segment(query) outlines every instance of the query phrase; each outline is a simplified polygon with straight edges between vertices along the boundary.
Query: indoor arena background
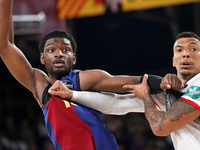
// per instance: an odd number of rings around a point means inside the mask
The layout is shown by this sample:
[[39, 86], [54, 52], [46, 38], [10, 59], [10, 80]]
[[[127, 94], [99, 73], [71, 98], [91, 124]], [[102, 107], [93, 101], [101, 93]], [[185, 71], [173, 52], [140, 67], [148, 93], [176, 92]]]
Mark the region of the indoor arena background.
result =
[[[92, 0], [103, 8], [100, 11], [88, 14], [80, 14], [77, 11], [75, 15], [69, 16], [58, 17], [62, 10], [58, 5], [59, 0], [14, 0], [14, 15], [13, 15], [15, 31], [15, 43], [23, 52], [31, 63], [33, 67], [44, 69], [39, 60], [38, 41], [42, 35], [49, 31], [57, 28], [65, 30], [72, 34], [76, 40], [78, 45], [77, 56], [77, 63], [75, 67], [82, 70], [89, 69], [103, 69], [114, 75], [122, 74], [131, 75], [155, 74], [163, 76], [167, 73], [176, 73], [172, 65], [172, 48], [177, 34], [183, 31], [191, 31], [200, 35], [200, 4], [198, 1], [194, 2], [191, 0], [180, 0], [175, 4], [168, 0], [169, 3], [151, 5], [151, 0], [135, 0], [136, 1], [147, 2], [136, 8], [132, 7], [126, 9], [122, 4], [122, 1], [133, 3], [134, 0]], [[31, 93], [17, 82], [8, 71], [1, 59], [0, 62], [0, 150], [49, 150], [54, 149], [47, 135], [42, 112], [39, 106]], [[117, 140], [120, 150], [173, 150], [173, 146], [169, 137], [158, 137], [154, 136], [144, 115], [139, 113], [130, 113], [124, 116], [104, 115], [105, 126], [113, 133]], [[77, 7], [74, 2], [66, 12], [69, 13]]]

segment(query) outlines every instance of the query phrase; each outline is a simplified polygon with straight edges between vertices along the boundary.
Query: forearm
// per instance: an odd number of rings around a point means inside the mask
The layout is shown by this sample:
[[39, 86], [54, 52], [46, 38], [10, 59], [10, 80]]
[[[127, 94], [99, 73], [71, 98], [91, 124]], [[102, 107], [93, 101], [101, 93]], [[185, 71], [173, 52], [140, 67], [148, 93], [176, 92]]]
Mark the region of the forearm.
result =
[[109, 114], [122, 115], [131, 112], [144, 112], [144, 105], [142, 101], [143, 100], [138, 99], [134, 94], [131, 94], [121, 95], [113, 93], [103, 93], [93, 92], [77, 91], [73, 91], [73, 93], [76, 93], [76, 97], [74, 101], [78, 103], [94, 109], [103, 112], [101, 113]]
[[163, 128], [165, 121], [165, 114], [164, 114], [165, 112], [160, 111], [156, 106], [155, 102], [154, 101], [149, 93], [146, 93], [143, 98], [144, 103], [145, 107], [145, 116], [149, 123], [152, 130], [155, 135], [163, 136], [161, 135], [164, 134], [163, 129]]

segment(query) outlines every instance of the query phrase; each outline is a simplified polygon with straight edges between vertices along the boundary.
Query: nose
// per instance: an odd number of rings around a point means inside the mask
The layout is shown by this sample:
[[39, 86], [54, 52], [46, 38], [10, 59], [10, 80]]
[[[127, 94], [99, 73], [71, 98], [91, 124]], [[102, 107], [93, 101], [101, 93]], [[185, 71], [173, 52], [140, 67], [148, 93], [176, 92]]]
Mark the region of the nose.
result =
[[184, 51], [183, 56], [183, 58], [189, 58], [190, 57], [190, 53], [188, 51]]
[[55, 55], [57, 57], [62, 57], [63, 55], [61, 50], [59, 49], [57, 49]]

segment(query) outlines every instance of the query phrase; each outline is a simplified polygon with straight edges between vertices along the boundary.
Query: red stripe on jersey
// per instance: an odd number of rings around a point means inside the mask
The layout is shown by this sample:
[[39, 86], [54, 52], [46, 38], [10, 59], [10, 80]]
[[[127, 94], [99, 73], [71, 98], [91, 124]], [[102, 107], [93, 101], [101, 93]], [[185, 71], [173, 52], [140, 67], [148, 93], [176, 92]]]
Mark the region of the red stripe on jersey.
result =
[[156, 105], [156, 107], [157, 105], [159, 109], [161, 109], [157, 102], [155, 101], [154, 101]]
[[47, 122], [48, 120], [52, 125], [55, 135], [55, 139], [62, 149], [66, 150], [67, 149], [73, 149], [90, 150], [94, 150], [94, 138], [91, 130], [86, 123], [81, 120], [77, 114], [73, 105], [69, 102], [67, 102], [68, 106], [65, 105], [64, 101], [57, 97], [54, 96], [53, 95], [47, 104], [46, 107], [48, 110]]
[[200, 110], [200, 106], [198, 105], [194, 102], [185, 98], [181, 97], [182, 99], [186, 101], [199, 110]]

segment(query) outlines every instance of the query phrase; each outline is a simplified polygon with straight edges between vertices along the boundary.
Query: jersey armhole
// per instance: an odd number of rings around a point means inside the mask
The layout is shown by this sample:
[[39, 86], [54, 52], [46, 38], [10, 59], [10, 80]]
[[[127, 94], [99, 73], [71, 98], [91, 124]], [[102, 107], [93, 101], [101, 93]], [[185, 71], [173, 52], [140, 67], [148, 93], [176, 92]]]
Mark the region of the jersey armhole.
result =
[[77, 72], [76, 78], [77, 90], [80, 91], [81, 91], [80, 86], [80, 85], [79, 72]]
[[51, 86], [51, 84], [48, 84], [44, 91], [42, 95], [42, 104], [45, 105], [46, 105], [49, 100], [50, 100], [51, 96], [52, 95], [48, 93], [48, 90]]

